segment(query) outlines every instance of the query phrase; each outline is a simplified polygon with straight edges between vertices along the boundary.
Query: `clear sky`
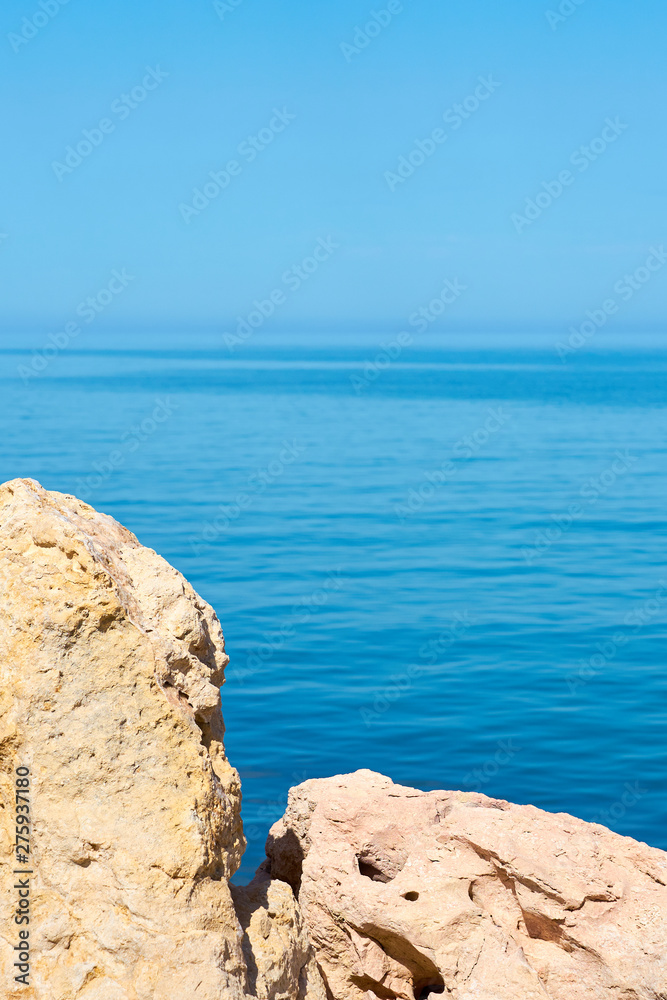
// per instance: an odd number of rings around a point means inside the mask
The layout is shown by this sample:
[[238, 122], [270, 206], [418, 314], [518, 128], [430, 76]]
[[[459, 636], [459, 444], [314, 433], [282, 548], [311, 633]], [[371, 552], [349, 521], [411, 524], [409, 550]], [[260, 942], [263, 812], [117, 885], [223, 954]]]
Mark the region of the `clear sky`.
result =
[[78, 304], [112, 284], [112, 299], [99, 318], [99, 329], [228, 328], [275, 294], [271, 328], [342, 328], [395, 324], [440, 293], [446, 278], [466, 286], [446, 315], [450, 322], [491, 327], [577, 323], [611, 296], [621, 306], [613, 322], [634, 328], [663, 322], [667, 268], [656, 267], [627, 300], [613, 285], [642, 267], [652, 249], [667, 240], [665, 1], [578, 0], [466, 0], [465, 4], [437, 0], [285, 0], [105, 0], [6, 0], [0, 13], [3, 142], [0, 229], [1, 328], [56, 329], [76, 316]]

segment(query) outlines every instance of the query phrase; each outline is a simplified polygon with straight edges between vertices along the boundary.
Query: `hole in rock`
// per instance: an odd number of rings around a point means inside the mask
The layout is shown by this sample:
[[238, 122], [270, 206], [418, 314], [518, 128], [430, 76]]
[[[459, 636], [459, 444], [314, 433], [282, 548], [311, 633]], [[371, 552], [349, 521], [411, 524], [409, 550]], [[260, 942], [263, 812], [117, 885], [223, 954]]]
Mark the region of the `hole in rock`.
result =
[[84, 859], [80, 860], [75, 860], [74, 862], [78, 867], [86, 868], [90, 867], [92, 863], [91, 859]]
[[415, 891], [409, 891], [403, 895], [403, 898], [409, 901], [415, 901], [419, 899], [419, 893]]
[[405, 863], [406, 857], [390, 850], [385, 852], [373, 847], [362, 850], [357, 856], [357, 862], [360, 874], [376, 882], [387, 883], [393, 880], [402, 869]]
[[422, 985], [415, 989], [415, 994], [416, 1000], [427, 1000], [431, 995], [440, 994], [444, 994], [445, 990], [444, 982], [441, 979], [440, 982]]
[[387, 883], [393, 880], [394, 876], [383, 872], [374, 862], [358, 859], [358, 864], [361, 875], [377, 882]]

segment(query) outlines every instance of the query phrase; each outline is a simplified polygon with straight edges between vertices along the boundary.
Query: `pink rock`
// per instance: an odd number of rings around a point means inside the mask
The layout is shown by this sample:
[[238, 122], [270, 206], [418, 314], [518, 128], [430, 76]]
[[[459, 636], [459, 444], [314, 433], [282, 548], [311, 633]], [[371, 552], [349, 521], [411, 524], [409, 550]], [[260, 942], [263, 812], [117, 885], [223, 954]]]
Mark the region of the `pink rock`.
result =
[[427, 793], [396, 785], [383, 776], [366, 770], [334, 778], [308, 781], [291, 790], [286, 816], [272, 827], [267, 846], [272, 877], [289, 882], [295, 890], [329, 995], [336, 1000], [414, 1000], [436, 994], [467, 1000], [654, 1000], [667, 999], [667, 854], [565, 814], [552, 814], [473, 793], [438, 791]]

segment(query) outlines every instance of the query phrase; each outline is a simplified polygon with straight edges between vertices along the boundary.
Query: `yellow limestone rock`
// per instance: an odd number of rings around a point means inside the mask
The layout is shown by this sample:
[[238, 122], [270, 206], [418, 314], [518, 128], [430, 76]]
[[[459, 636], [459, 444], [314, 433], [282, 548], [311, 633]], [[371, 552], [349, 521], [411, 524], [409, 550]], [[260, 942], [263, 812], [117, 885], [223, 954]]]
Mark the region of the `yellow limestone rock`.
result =
[[[0, 487], [0, 922], [0, 996], [9, 1000], [239, 1000], [254, 994], [242, 947], [249, 944], [235, 912], [228, 881], [238, 867], [243, 848], [238, 775], [225, 757], [219, 687], [228, 661], [218, 617], [177, 571], [111, 518], [72, 497], [44, 491], [34, 480], [17, 480]], [[308, 956], [302, 933], [281, 938], [285, 952], [299, 951], [284, 977], [264, 990], [269, 1000], [296, 1000], [307, 995], [297, 985]], [[16, 769], [29, 770], [30, 851], [28, 864], [16, 863]], [[26, 949], [20, 931], [29, 930], [30, 983], [16, 982], [19, 947]], [[14, 870], [29, 870], [29, 925], [15, 923], [25, 878]], [[294, 899], [284, 901], [297, 916]]]

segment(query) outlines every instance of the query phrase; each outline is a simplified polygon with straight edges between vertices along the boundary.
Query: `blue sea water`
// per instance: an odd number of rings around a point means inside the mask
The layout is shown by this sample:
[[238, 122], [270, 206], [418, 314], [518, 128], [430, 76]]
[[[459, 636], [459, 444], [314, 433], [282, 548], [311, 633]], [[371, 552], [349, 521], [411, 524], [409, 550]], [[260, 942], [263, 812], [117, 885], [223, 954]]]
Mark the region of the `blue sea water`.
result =
[[248, 849], [238, 879], [247, 880], [261, 859], [268, 827], [283, 814], [288, 788], [301, 780], [368, 767], [419, 788], [463, 788], [603, 822], [618, 832], [667, 849], [664, 796], [665, 710], [667, 350], [582, 350], [562, 362], [552, 349], [432, 345], [402, 355], [382, 370], [367, 367], [379, 349], [350, 340], [325, 345], [263, 343], [233, 355], [210, 337], [177, 342], [163, 337], [99, 341], [62, 351], [25, 383], [17, 371], [34, 356], [14, 343], [0, 353], [2, 400], [1, 478], [32, 477], [50, 489], [77, 494], [118, 519], [183, 572], [220, 615], [231, 659], [223, 694], [228, 754], [242, 774]]

